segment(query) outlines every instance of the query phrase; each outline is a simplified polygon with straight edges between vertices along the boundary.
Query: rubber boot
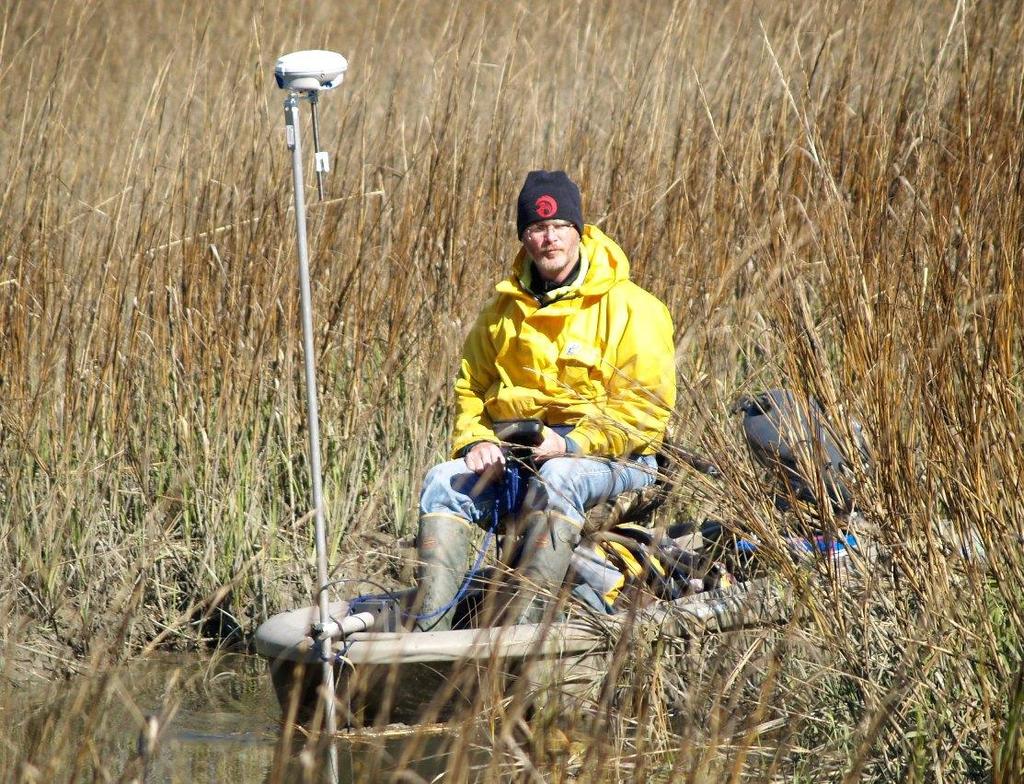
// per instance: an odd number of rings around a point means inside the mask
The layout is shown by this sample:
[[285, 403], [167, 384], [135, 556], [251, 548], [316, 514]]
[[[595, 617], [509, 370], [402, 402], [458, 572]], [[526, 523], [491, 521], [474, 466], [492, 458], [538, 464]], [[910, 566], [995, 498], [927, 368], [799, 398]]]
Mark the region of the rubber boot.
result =
[[514, 623], [538, 623], [542, 621], [550, 598], [558, 595], [568, 569], [573, 551], [581, 537], [581, 524], [570, 518], [556, 512], [541, 512], [531, 514], [527, 519], [527, 532], [517, 565], [520, 578], [520, 586], [510, 618]]
[[433, 513], [420, 516], [418, 539], [418, 564], [417, 576], [419, 608], [415, 627], [421, 631], [450, 631], [455, 610], [454, 604], [442, 613], [442, 609], [451, 603], [464, 581], [473, 525], [469, 521], [459, 516], [442, 513]]

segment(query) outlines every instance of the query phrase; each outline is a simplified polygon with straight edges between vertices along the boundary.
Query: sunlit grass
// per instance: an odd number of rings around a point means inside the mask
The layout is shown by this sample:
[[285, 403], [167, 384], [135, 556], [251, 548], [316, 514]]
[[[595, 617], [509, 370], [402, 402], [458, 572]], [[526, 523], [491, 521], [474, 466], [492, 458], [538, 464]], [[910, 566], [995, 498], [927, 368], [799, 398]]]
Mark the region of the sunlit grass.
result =
[[[528, 168], [565, 168], [581, 183], [587, 215], [630, 253], [634, 278], [666, 301], [675, 319], [681, 395], [675, 424], [679, 443], [709, 454], [727, 471], [722, 484], [687, 474], [672, 498], [678, 514], [715, 514], [769, 539], [779, 527], [727, 411], [735, 395], [781, 384], [814, 394], [838, 422], [854, 414], [869, 431], [875, 463], [858, 475], [858, 495], [888, 564], [860, 595], [821, 596], [784, 629], [739, 642], [706, 641], [693, 659], [670, 656], [672, 641], [649, 653], [659, 664], [621, 678], [619, 699], [570, 725], [564, 754], [535, 741], [551, 728], [495, 725], [493, 778], [530, 768], [590, 780], [935, 780], [982, 779], [995, 760], [997, 781], [1020, 778], [1021, 492], [1021, 195], [1024, 22], [1012, 4], [548, 3], [360, 3], [194, 9], [108, 0], [61, 10], [17, 2], [0, 13], [0, 336], [0, 515], [4, 673], [97, 671], [152, 644], [185, 648], [246, 637], [265, 616], [308, 599], [312, 570], [290, 176], [272, 61], [286, 51], [325, 45], [350, 57], [349, 79], [321, 104], [324, 143], [333, 158], [326, 202], [309, 206], [330, 552], [339, 577], [399, 573], [391, 542], [414, 531], [419, 478], [447, 449], [452, 377], [463, 334], [514, 250], [514, 197]], [[4, 754], [10, 765], [67, 771], [77, 748], [46, 746], [66, 725], [44, 724], [38, 742]], [[955, 537], [979, 537], [990, 556], [985, 563], [958, 558]], [[81, 704], [102, 705], [103, 679], [90, 681]], [[602, 742], [575, 742], [572, 726], [600, 735]], [[101, 766], [101, 758], [80, 754], [78, 770]], [[466, 776], [471, 757], [452, 756]]]

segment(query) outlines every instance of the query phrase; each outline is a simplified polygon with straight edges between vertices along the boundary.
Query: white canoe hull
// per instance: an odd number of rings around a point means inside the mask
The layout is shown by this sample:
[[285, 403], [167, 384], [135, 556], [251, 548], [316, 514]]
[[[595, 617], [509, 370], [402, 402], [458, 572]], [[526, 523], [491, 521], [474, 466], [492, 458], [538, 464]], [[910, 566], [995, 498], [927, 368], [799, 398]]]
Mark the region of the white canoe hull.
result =
[[[686, 637], [778, 622], [787, 614], [780, 591], [765, 578], [720, 591], [711, 591], [647, 608], [635, 616], [593, 616], [547, 624], [527, 624], [436, 632], [358, 632], [334, 643], [334, 652], [342, 658], [336, 669], [340, 705], [347, 723], [358, 726], [396, 722], [415, 723], [444, 719], [460, 706], [470, 705], [486, 691], [499, 698], [513, 685], [530, 689], [539, 700], [595, 697], [624, 626], [641, 622], [646, 629]], [[268, 660], [276, 693], [285, 716], [294, 715], [300, 722], [309, 719], [315, 708], [322, 667], [310, 628], [319, 620], [317, 607], [308, 607], [277, 614], [261, 625], [256, 634], [256, 653]], [[341, 619], [348, 613], [348, 602], [341, 601], [330, 604], [331, 617]]]

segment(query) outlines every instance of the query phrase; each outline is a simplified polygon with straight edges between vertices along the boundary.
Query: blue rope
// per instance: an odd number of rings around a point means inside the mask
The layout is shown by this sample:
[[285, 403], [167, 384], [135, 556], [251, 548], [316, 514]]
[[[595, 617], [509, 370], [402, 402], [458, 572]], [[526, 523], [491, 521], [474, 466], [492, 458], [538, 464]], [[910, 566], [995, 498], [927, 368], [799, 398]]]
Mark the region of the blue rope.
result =
[[523, 480], [522, 473], [523, 464], [515, 460], [509, 460], [506, 465], [503, 477], [498, 489], [492, 512], [492, 521], [477, 555], [473, 566], [466, 576], [460, 588], [452, 599], [443, 607], [433, 612], [412, 616], [415, 622], [428, 621], [442, 616], [458, 605], [468, 591], [469, 587], [479, 571], [491, 541], [503, 516], [518, 511], [525, 495], [526, 484]]
[[467, 574], [459, 590], [450, 602], [440, 609], [430, 613], [413, 615], [413, 620], [417, 622], [430, 620], [442, 616], [458, 604], [466, 594], [472, 581], [477, 575], [495, 530], [494, 523], [487, 532], [472, 568]]
[[[452, 599], [442, 608], [433, 612], [411, 616], [407, 613], [403, 613], [404, 618], [411, 618], [415, 622], [427, 621], [444, 615], [457, 605], [465, 596], [472, 582], [479, 572], [484, 558], [502, 517], [519, 510], [525, 497], [526, 483], [523, 478], [523, 464], [516, 460], [508, 460], [492, 510], [492, 521], [478, 552], [473, 566], [466, 576], [460, 588]], [[342, 663], [344, 657], [354, 641], [346, 640], [343, 649], [334, 656], [334, 663]], [[348, 612], [360, 599], [375, 598], [371, 595], [360, 595], [350, 602]]]
[[346, 656], [354, 641], [349, 638], [345, 638], [343, 642], [343, 648], [334, 654], [332, 663], [335, 665], [344, 665], [346, 662]]

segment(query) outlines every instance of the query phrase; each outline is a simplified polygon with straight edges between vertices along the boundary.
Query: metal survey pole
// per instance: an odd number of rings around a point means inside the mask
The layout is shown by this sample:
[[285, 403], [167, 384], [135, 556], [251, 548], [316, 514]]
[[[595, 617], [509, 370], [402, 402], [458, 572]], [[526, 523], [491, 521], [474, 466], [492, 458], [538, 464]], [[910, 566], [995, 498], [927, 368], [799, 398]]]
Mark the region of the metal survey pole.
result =
[[317, 567], [317, 597], [319, 621], [312, 630], [318, 645], [323, 668], [321, 690], [324, 712], [324, 724], [328, 739], [329, 780], [337, 783], [339, 770], [334, 736], [337, 730], [333, 649], [329, 611], [327, 549], [320, 455], [319, 423], [313, 335], [312, 304], [307, 239], [301, 141], [298, 104], [302, 98], [310, 101], [313, 112], [318, 192], [323, 199], [323, 173], [328, 170], [327, 152], [320, 152], [316, 108], [318, 93], [340, 85], [348, 62], [338, 53], [321, 50], [307, 50], [284, 55], [276, 62], [275, 75], [278, 86], [289, 91], [284, 102], [287, 145], [292, 154], [292, 164], [302, 321], [312, 506], [314, 514]]
[[[311, 289], [310, 283], [300, 134], [297, 95], [289, 94], [285, 101], [287, 144], [292, 153], [292, 166], [295, 201], [296, 234], [299, 260], [299, 276], [304, 358], [312, 501], [315, 523], [319, 619], [322, 627], [329, 623], [328, 596], [327, 585], [329, 578], [327, 560], [326, 529], [323, 505], [319, 434], [319, 424], [313, 335]], [[336, 732], [336, 719], [334, 701], [334, 673], [331, 638], [324, 635], [321, 639], [323, 667], [323, 682], [326, 704], [326, 728], [329, 733]]]

